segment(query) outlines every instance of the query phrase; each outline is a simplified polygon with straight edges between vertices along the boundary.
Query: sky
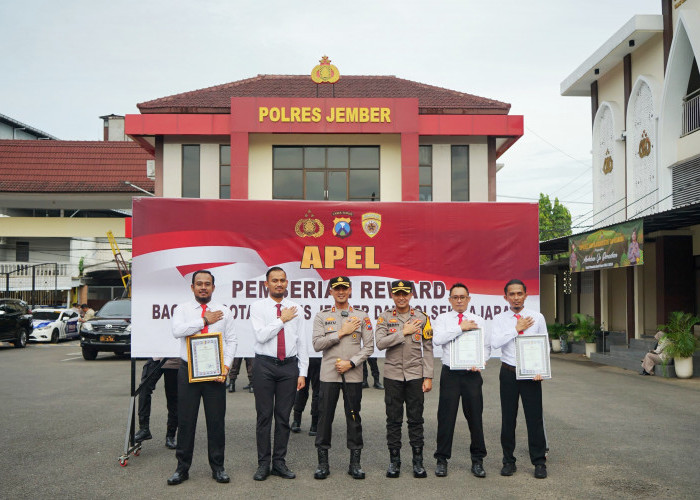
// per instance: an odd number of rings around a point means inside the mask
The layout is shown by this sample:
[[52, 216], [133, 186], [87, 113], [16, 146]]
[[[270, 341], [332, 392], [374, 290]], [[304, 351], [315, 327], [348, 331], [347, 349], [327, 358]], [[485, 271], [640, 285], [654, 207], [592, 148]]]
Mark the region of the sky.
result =
[[497, 160], [505, 165], [497, 176], [498, 201], [537, 201], [540, 192], [560, 199], [580, 221], [592, 210], [590, 98], [560, 96], [560, 83], [635, 14], [661, 14], [661, 0], [480, 0], [323, 1], [149, 0], [33, 0], [25, 2], [0, 1], [0, 32], [5, 40], [0, 66], [0, 113], [66, 140], [102, 140], [102, 115], [138, 113], [136, 103], [265, 74], [309, 74], [322, 56], [327, 54], [342, 75], [390, 75], [510, 103], [510, 114], [524, 115], [525, 135]]

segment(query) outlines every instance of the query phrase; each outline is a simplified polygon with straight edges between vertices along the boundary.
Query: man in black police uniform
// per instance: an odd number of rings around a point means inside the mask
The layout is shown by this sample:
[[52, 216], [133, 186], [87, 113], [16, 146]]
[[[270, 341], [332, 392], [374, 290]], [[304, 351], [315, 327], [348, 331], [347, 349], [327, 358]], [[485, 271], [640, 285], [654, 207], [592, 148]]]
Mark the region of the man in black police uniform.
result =
[[364, 479], [365, 473], [362, 469], [360, 463], [363, 444], [360, 414], [362, 394], [362, 363], [374, 350], [374, 337], [370, 318], [361, 310], [353, 309], [348, 302], [351, 292], [351, 284], [348, 277], [338, 276], [330, 280], [330, 293], [334, 299], [334, 306], [316, 314], [314, 319], [312, 344], [316, 352], [324, 351], [321, 368], [320, 409], [318, 432], [315, 442], [318, 454], [318, 467], [313, 475], [317, 479], [325, 479], [330, 473], [328, 458], [328, 451], [331, 446], [332, 424], [341, 389], [343, 393], [347, 430], [347, 446], [351, 452], [348, 473], [355, 479]]
[[[215, 288], [214, 277], [208, 269], [193, 272], [191, 289], [194, 295], [194, 299], [178, 305], [172, 317], [172, 332], [174, 337], [180, 339], [180, 352], [181, 364], [178, 374], [178, 438], [176, 454], [178, 462], [176, 472], [166, 481], [170, 485], [177, 485], [188, 479], [194, 449], [195, 433], [200, 401], [203, 401], [207, 428], [208, 450], [208, 457], [213, 479], [220, 483], [228, 483], [230, 478], [224, 469], [226, 394], [225, 381], [234, 357], [237, 344], [233, 323], [233, 317], [228, 307], [211, 299]], [[222, 334], [223, 352], [223, 374], [214, 381], [189, 382], [187, 337], [208, 332]]]
[[177, 394], [177, 376], [181, 358], [166, 358], [163, 364], [161, 358], [155, 359], [151, 358], [143, 365], [141, 381], [142, 387], [139, 393], [139, 407], [138, 411], [139, 421], [139, 430], [134, 436], [134, 443], [152, 439], [150, 427], [151, 404], [152, 396], [159, 378], [164, 377], [164, 383], [168, 416], [167, 421], [165, 446], [170, 449], [176, 449], [175, 437], [178, 425], [177, 407], [178, 403]]
[[432, 389], [433, 362], [432, 330], [429, 318], [421, 311], [410, 307], [410, 301], [413, 295], [413, 283], [407, 280], [392, 281], [391, 292], [395, 307], [380, 314], [377, 320], [376, 343], [379, 349], [386, 349], [384, 386], [387, 421], [387, 442], [390, 454], [390, 464], [386, 475], [392, 479], [400, 476], [400, 466], [401, 430], [405, 404], [409, 439], [413, 454], [413, 473], [415, 478], [425, 478], [427, 474], [423, 465], [424, 432], [423, 425], [424, 394]]
[[293, 420], [291, 426], [291, 431], [295, 433], [301, 432], [301, 425], [302, 415], [309, 397], [309, 392], [312, 391], [310, 416], [311, 414], [311, 422], [308, 434], [310, 436], [316, 436], [319, 416], [320, 369], [322, 361], [320, 357], [310, 357], [307, 376], [307, 382], [303, 388], [297, 392], [293, 409]]

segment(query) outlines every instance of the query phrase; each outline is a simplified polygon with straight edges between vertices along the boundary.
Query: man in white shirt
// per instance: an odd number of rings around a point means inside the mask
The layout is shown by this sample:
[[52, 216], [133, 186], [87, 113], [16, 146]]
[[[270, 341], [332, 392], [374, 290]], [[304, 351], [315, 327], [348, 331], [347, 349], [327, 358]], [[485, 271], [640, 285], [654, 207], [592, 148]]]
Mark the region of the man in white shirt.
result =
[[[467, 331], [479, 328], [484, 329], [485, 323], [482, 317], [466, 312], [471, 298], [467, 286], [461, 283], [455, 283], [450, 290], [449, 301], [452, 307], [452, 311], [437, 316], [433, 323], [433, 345], [442, 346], [442, 365], [438, 411], [437, 449], [434, 456], [437, 460], [435, 474], [439, 477], [447, 477], [447, 460], [451, 458], [451, 452], [455, 425], [461, 397], [463, 410], [469, 426], [471, 437], [470, 452], [472, 463], [471, 471], [475, 477], [482, 478], [486, 475], [482, 465], [486, 454], [482, 420], [483, 404], [482, 385], [483, 381], [479, 368], [467, 370], [451, 370], [450, 365], [450, 342]], [[485, 339], [484, 360], [488, 359], [489, 351], [486, 333], [484, 330]]]
[[[263, 481], [271, 474], [288, 479], [295, 479], [295, 474], [288, 469], [285, 460], [290, 431], [289, 419], [297, 391], [304, 387], [308, 368], [308, 350], [302, 310], [300, 306], [284, 297], [288, 284], [285, 271], [279, 267], [272, 267], [267, 271], [265, 286], [269, 292], [269, 297], [256, 302], [251, 306], [250, 317], [255, 337], [255, 361], [253, 365], [253, 378], [257, 417], [256, 432], [258, 459], [258, 468], [253, 477], [256, 481]], [[273, 414], [275, 419], [274, 449], [271, 453], [271, 430]]]
[[[177, 471], [166, 481], [170, 485], [178, 485], [189, 478], [188, 472], [192, 462], [196, 425], [200, 402], [203, 399], [207, 428], [208, 456], [213, 478], [220, 483], [227, 483], [231, 480], [224, 468], [226, 394], [225, 389], [225, 381], [236, 351], [237, 341], [233, 325], [233, 317], [227, 306], [210, 300], [215, 289], [214, 277], [209, 270], [194, 271], [191, 288], [195, 299], [176, 306], [172, 319], [172, 328], [173, 336], [180, 339], [180, 357], [182, 361], [178, 373], [178, 435], [176, 455], [178, 462]], [[190, 383], [188, 373], [188, 361], [187, 338], [196, 334], [222, 332], [224, 372], [217, 380]]]
[[507, 283], [504, 289], [505, 298], [511, 308], [495, 317], [491, 344], [494, 349], [501, 348], [500, 392], [502, 415], [501, 440], [503, 452], [503, 467], [500, 475], [511, 476], [517, 471], [514, 454], [515, 446], [515, 433], [519, 400], [521, 398], [528, 432], [528, 443], [531, 462], [535, 467], [534, 477], [542, 479], [547, 477], [546, 462], [546, 439], [543, 421], [541, 375], [536, 375], [533, 380], [517, 380], [515, 370], [516, 361], [515, 340], [518, 335], [547, 335], [546, 323], [542, 313], [523, 307], [527, 296], [526, 286], [521, 280], [513, 279]]

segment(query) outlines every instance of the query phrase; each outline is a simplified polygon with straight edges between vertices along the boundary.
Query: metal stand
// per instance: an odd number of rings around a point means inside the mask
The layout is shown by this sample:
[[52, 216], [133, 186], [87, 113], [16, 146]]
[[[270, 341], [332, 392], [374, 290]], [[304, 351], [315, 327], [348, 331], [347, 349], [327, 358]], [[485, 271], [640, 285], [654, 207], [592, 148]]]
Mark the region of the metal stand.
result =
[[120, 466], [124, 467], [128, 466], [129, 455], [139, 456], [142, 446], [141, 442], [134, 442], [135, 429], [136, 399], [145, 385], [149, 383], [152, 378], [164, 364], [167, 360], [165, 358], [160, 360], [158, 364], [139, 385], [137, 389], [135, 386], [135, 374], [136, 358], [131, 358], [131, 394], [128, 413], [125, 439], [124, 444], [124, 453], [118, 459]]

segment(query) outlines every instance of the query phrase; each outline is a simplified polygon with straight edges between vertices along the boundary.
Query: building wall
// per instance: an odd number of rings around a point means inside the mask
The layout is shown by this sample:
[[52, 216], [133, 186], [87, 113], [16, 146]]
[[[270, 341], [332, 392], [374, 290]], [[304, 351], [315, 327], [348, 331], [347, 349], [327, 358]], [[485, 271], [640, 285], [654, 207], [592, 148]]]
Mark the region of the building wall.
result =
[[0, 123], [0, 139], [5, 140], [34, 140], [38, 138], [36, 136], [24, 130], [17, 128], [5, 123]]
[[614, 331], [627, 331], [627, 312], [626, 301], [621, 299], [627, 296], [627, 292], [626, 288], [627, 284], [626, 274], [627, 268], [617, 268], [604, 271], [608, 275], [609, 297], [609, 309], [608, 322], [605, 326], [607, 330]]
[[540, 311], [546, 319], [547, 324], [551, 324], [555, 322], [556, 316], [556, 274], [540, 274]]
[[657, 300], [656, 285], [656, 252], [655, 243], [645, 242], [644, 247], [643, 284], [643, 293], [644, 295], [642, 303], [644, 304], [644, 332], [638, 332], [637, 337], [643, 333], [647, 335], [656, 333], [657, 327], [657, 308], [656, 304]]
[[[631, 54], [632, 60], [632, 81], [634, 82], [638, 76], [643, 75], [651, 76], [662, 82], [664, 76], [663, 59], [663, 33], [658, 33], [651, 38], [643, 45], [639, 47]], [[660, 99], [660, 95], [655, 97]]]
[[[249, 199], [263, 200], [272, 199], [272, 147], [276, 145], [378, 145], [380, 149], [380, 201], [401, 201], [401, 149], [400, 134], [251, 134], [249, 140], [249, 162], [248, 185]], [[425, 137], [420, 140], [421, 145], [429, 144], [433, 146], [433, 201], [451, 201], [451, 148], [452, 144], [469, 145], [469, 181], [470, 201], [488, 201], [488, 155], [486, 141], [483, 137]], [[163, 197], [182, 197], [182, 144], [200, 144], [200, 198], [219, 198], [219, 146], [230, 142], [228, 137], [191, 138], [180, 136], [173, 136], [164, 138], [163, 151]]]

